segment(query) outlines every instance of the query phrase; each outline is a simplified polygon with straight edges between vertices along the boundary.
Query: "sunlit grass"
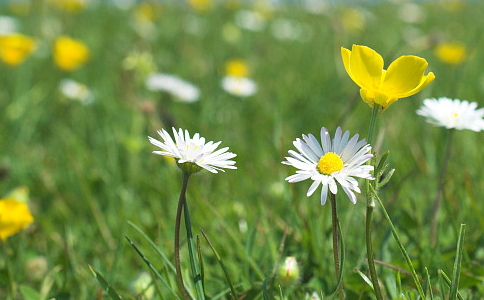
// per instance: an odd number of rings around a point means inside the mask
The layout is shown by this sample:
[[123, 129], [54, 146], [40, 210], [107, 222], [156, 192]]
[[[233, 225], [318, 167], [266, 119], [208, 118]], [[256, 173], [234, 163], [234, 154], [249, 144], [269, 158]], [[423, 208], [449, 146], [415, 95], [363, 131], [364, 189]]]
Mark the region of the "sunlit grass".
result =
[[[404, 54], [423, 56], [437, 77], [423, 92], [391, 105], [378, 122], [384, 139], [373, 138], [375, 151], [391, 150], [388, 161], [396, 170], [392, 179], [379, 194], [421, 279], [426, 280], [427, 267], [436, 299], [445, 298], [440, 293], [439, 268], [451, 278], [461, 223], [467, 224], [459, 290], [473, 300], [483, 296], [484, 254], [481, 235], [484, 228], [483, 183], [483, 134], [464, 130], [455, 136], [443, 192], [444, 198], [439, 217], [439, 241], [436, 249], [431, 247], [429, 218], [445, 144], [445, 130], [428, 124], [415, 113], [424, 98], [444, 96], [475, 101], [483, 107], [484, 75], [482, 3], [470, 2], [457, 9], [444, 8], [436, 2], [417, 4], [425, 16], [417, 23], [407, 23], [399, 17], [403, 5], [385, 3], [352, 7], [355, 11], [348, 13], [349, 6], [330, 6], [320, 14], [311, 13], [298, 6], [284, 6], [259, 11], [265, 19], [261, 31], [244, 30], [237, 22], [237, 11], [223, 5], [204, 12], [194, 12], [187, 6], [161, 4], [147, 21], [134, 16], [135, 6], [125, 10], [99, 1], [75, 13], [51, 7], [48, 1], [33, 1], [28, 8], [14, 8], [2, 2], [0, 13], [17, 18], [17, 32], [35, 38], [37, 48], [17, 67], [2, 63], [0, 77], [0, 174], [0, 194], [5, 195], [19, 186], [27, 186], [30, 192], [29, 206], [36, 222], [22, 232], [8, 238], [0, 262], [0, 299], [40, 299], [29, 295], [44, 294], [44, 299], [109, 299], [89, 266], [96, 270], [125, 299], [138, 299], [131, 287], [140, 272], [151, 270], [124, 237], [133, 242], [176, 293], [176, 278], [168, 260], [173, 260], [173, 234], [177, 201], [181, 183], [180, 172], [173, 163], [150, 153], [154, 150], [147, 138], [160, 129], [175, 126], [202, 133], [208, 140], [221, 141], [236, 154], [238, 169], [215, 176], [194, 174], [187, 193], [194, 232], [201, 237], [207, 298], [229, 299], [229, 285], [212, 249], [200, 233], [201, 227], [223, 261], [238, 296], [248, 293], [245, 299], [261, 299], [264, 278], [273, 279], [267, 289], [271, 297], [279, 297], [277, 266], [293, 255], [300, 265], [300, 279], [281, 291], [287, 299], [303, 299], [314, 292], [330, 297], [336, 283], [332, 258], [331, 207], [319, 205], [319, 196], [305, 197], [309, 184], [289, 184], [283, 180], [294, 171], [281, 164], [293, 140], [304, 133], [317, 132], [323, 126], [332, 132], [339, 126], [366, 137], [371, 109], [359, 98], [358, 88], [345, 73], [339, 48], [359, 44], [371, 46], [388, 62]], [[358, 202], [340, 201], [338, 207], [345, 248], [344, 281], [348, 299], [371, 299], [370, 288], [355, 269], [368, 276], [364, 240], [365, 196], [358, 194]], [[154, 71], [176, 75], [200, 88], [200, 99], [192, 103], [177, 102], [167, 93], [149, 91], [145, 85], [145, 76]], [[405, 269], [405, 261], [393, 239], [391, 230], [377, 205], [374, 215], [374, 245], [375, 259]], [[53, 53], [55, 39], [63, 34], [82, 41], [89, 48], [90, 58], [77, 70], [65, 71], [56, 66]], [[225, 92], [221, 85], [227, 62], [236, 59], [244, 61], [258, 89], [255, 94], [244, 99]], [[398, 277], [404, 293], [417, 291], [409, 274], [378, 264], [384, 294], [390, 299], [398, 297]], [[459, 64], [446, 65], [434, 51], [439, 43], [458, 41], [466, 46], [466, 58]], [[68, 99], [59, 89], [60, 82], [67, 78], [83, 83], [94, 95], [90, 104]], [[165, 299], [173, 299], [169, 290], [158, 277], [157, 284]], [[16, 295], [11, 293], [6, 261], [11, 265]], [[188, 275], [188, 253], [182, 250], [182, 264]], [[129, 68], [126, 60], [144, 52]], [[286, 25], [294, 31], [275, 33]]]

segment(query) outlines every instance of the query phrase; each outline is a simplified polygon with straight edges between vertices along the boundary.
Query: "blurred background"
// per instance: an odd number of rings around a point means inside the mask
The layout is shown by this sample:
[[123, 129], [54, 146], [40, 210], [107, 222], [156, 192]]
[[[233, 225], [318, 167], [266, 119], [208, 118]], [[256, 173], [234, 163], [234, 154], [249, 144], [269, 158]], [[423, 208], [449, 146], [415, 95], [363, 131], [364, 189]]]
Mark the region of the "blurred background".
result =
[[[382, 54], [386, 66], [400, 55], [415, 55], [425, 58], [437, 79], [419, 94], [394, 103], [380, 119], [376, 151], [391, 151], [389, 162], [397, 171], [381, 196], [403, 237], [409, 252], [423, 278], [427, 267], [433, 280], [439, 280], [438, 269], [451, 273], [459, 225], [466, 222], [468, 230], [461, 286], [470, 299], [482, 299], [484, 250], [483, 246], [484, 212], [482, 133], [461, 131], [455, 137], [445, 187], [438, 249], [429, 248], [427, 216], [436, 190], [439, 168], [442, 163], [445, 131], [431, 126], [415, 113], [424, 98], [445, 96], [484, 104], [483, 4], [478, 1], [335, 1], [201, 0], [177, 1], [1, 0], [0, 5], [0, 193], [6, 196], [15, 192], [29, 206], [35, 220], [27, 229], [7, 239], [0, 262], [0, 299], [108, 299], [87, 265], [99, 271], [127, 299], [159, 299], [161, 294], [148, 294], [133, 287], [141, 272], [150, 271], [125, 240], [128, 235], [175, 287], [174, 275], [140, 231], [145, 233], [167, 257], [172, 258], [174, 220], [181, 176], [173, 161], [151, 154], [154, 149], [146, 136], [158, 138], [156, 130], [181, 127], [229, 147], [237, 156], [238, 170], [215, 175], [204, 173], [193, 177], [187, 198], [193, 214], [194, 229], [203, 228], [222, 255], [238, 291], [249, 299], [261, 299], [261, 282], [271, 274], [283, 257], [293, 255], [300, 263], [301, 277], [284, 292], [288, 299], [308, 299], [313, 292], [329, 294], [334, 284], [331, 250], [331, 224], [329, 206], [319, 206], [319, 195], [306, 199], [308, 182], [290, 186], [284, 179], [295, 171], [281, 164], [295, 139], [306, 133], [317, 134], [323, 125], [332, 132], [339, 126], [366, 137], [371, 109], [359, 99], [359, 90], [344, 71], [339, 48], [361, 43]], [[366, 272], [364, 246], [364, 196], [354, 206], [343, 198], [340, 205], [342, 227], [346, 241], [346, 285], [350, 299], [371, 299], [368, 286], [355, 269]], [[405, 264], [381, 215], [375, 215], [375, 246], [378, 258], [404, 268]], [[212, 299], [227, 297], [224, 276], [207, 244], [201, 246], [206, 258], [206, 289]], [[389, 300], [397, 297], [397, 274], [393, 269], [380, 268]], [[412, 289], [410, 276], [402, 275], [403, 286]]]

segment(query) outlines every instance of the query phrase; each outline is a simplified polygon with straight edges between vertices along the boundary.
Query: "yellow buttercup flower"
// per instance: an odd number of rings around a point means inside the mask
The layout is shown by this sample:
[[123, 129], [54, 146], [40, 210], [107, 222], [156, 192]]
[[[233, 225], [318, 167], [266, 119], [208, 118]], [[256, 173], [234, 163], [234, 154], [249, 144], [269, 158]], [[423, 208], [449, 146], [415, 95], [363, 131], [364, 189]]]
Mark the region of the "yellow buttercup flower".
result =
[[348, 8], [343, 11], [340, 19], [342, 25], [345, 30], [351, 33], [358, 33], [364, 30], [364, 29], [366, 25], [366, 19], [364, 14], [361, 9], [353, 8]]
[[213, 5], [213, 0], [188, 0], [188, 4], [192, 7], [191, 8], [198, 12], [205, 12], [211, 10], [214, 4]]
[[57, 65], [62, 69], [67, 71], [71, 71], [76, 69], [82, 66], [89, 58], [89, 49], [83, 42], [66, 36], [62, 36], [57, 38], [54, 45], [54, 59]]
[[457, 42], [451, 42], [447, 43], [443, 43], [438, 45], [435, 49], [435, 53], [438, 58], [443, 62], [448, 64], [455, 65], [462, 63], [466, 59], [467, 55], [467, 51], [465, 45], [461, 43]]
[[88, 5], [88, 1], [86, 0], [50, 0], [49, 2], [58, 7], [58, 8], [68, 12], [74, 13], [78, 13], [85, 9]]
[[15, 234], [25, 228], [32, 223], [34, 219], [27, 205], [12, 198], [5, 198], [0, 200], [0, 239], [4, 241], [9, 237]]
[[150, 2], [146, 1], [137, 5], [133, 13], [134, 13], [134, 17], [136, 22], [154, 22], [158, 19], [161, 14], [162, 10], [162, 7], [160, 3], [151, 1]]
[[3, 61], [7, 64], [14, 66], [21, 64], [36, 48], [36, 44], [33, 38], [20, 34], [9, 34], [11, 35], [0, 36], [0, 56]]
[[434, 80], [435, 76], [431, 71], [426, 76], [424, 73], [428, 65], [425, 59], [415, 56], [402, 56], [398, 58], [390, 64], [387, 70], [383, 69], [384, 65], [383, 59], [377, 52], [366, 46], [353, 45], [351, 50], [341, 47], [342, 58], [346, 71], [351, 78], [360, 88], [360, 94], [365, 103], [371, 106], [375, 104], [380, 105], [384, 109], [400, 98], [408, 97], [415, 94], [425, 88], [428, 84]]
[[249, 74], [249, 69], [247, 65], [243, 60], [239, 59], [233, 59], [228, 61], [225, 65], [226, 75], [238, 77], [247, 77]]

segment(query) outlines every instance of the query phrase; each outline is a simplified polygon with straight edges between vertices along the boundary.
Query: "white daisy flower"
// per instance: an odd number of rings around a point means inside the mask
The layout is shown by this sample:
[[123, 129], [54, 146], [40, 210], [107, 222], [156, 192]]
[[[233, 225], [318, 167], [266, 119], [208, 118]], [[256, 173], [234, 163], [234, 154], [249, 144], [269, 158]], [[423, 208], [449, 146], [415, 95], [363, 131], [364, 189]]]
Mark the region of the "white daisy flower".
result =
[[213, 173], [218, 173], [218, 171], [224, 171], [223, 168], [230, 169], [238, 169], [234, 166], [235, 161], [229, 159], [236, 157], [236, 154], [227, 151], [228, 147], [214, 151], [220, 145], [220, 141], [215, 143], [211, 141], [206, 143], [204, 138], [197, 133], [192, 138], [187, 130], [178, 129], [172, 128], [174, 136], [174, 141], [165, 129], [157, 131], [164, 141], [162, 142], [148, 136], [150, 142], [154, 145], [162, 149], [164, 151], [154, 151], [151, 153], [175, 158], [179, 167], [191, 173], [195, 173], [203, 168]]
[[148, 90], [153, 91], [165, 91], [176, 97], [174, 98], [180, 101], [189, 103], [194, 102], [199, 100], [200, 95], [200, 91], [197, 87], [190, 83], [176, 76], [168, 74], [160, 73], [153, 73], [148, 76], [146, 82], [146, 86]]
[[264, 17], [261, 13], [255, 11], [245, 10], [243, 9], [236, 12], [235, 17], [235, 24], [241, 28], [256, 32], [259, 32], [263, 30], [266, 24]]
[[76, 100], [80, 102], [85, 105], [88, 105], [94, 102], [94, 95], [92, 91], [85, 85], [81, 83], [71, 79], [63, 79], [59, 85], [59, 89], [62, 95], [69, 99]]
[[246, 77], [232, 76], [225, 76], [222, 80], [222, 88], [227, 92], [234, 95], [242, 97], [248, 97], [253, 95], [257, 92], [257, 87], [256, 83], [252, 80]]
[[453, 100], [445, 97], [441, 97], [439, 98], [425, 99], [421, 108], [417, 110], [417, 114], [425, 117], [427, 122], [437, 126], [442, 126], [448, 129], [454, 128], [459, 130], [466, 129], [472, 130], [478, 132], [484, 129], [484, 108], [477, 109], [477, 103], [475, 102], [462, 101], [458, 99]]
[[325, 205], [329, 189], [332, 194], [337, 194], [337, 183], [340, 185], [349, 198], [352, 203], [356, 203], [356, 197], [354, 192], [360, 193], [357, 180], [352, 177], [358, 177], [368, 179], [375, 179], [370, 173], [374, 170], [373, 166], [364, 164], [374, 156], [371, 153], [371, 146], [367, 144], [365, 139], [358, 141], [359, 134], [354, 135], [350, 140], [350, 132], [346, 131], [342, 135], [342, 130], [339, 126], [332, 141], [327, 128], [321, 127], [321, 145], [312, 134], [307, 135], [303, 135], [303, 140], [298, 138], [293, 143], [296, 148], [299, 152], [288, 150], [290, 157], [286, 157], [287, 161], [281, 163], [291, 165], [298, 169], [295, 174], [286, 178], [287, 181], [291, 183], [310, 179], [314, 181], [308, 190], [307, 195], [309, 197], [313, 194], [320, 184], [322, 185], [321, 201], [321, 205]]

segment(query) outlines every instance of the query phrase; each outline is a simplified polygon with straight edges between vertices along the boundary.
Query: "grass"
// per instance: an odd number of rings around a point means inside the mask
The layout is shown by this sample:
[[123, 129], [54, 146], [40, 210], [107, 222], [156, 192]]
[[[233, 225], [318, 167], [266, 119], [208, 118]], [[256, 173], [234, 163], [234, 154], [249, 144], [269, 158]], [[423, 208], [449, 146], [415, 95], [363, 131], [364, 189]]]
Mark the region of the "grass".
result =
[[[384, 134], [377, 151], [391, 150], [388, 161], [396, 171], [391, 181], [379, 193], [424, 286], [428, 290], [427, 269], [435, 299], [448, 299], [449, 292], [442, 272], [452, 279], [461, 223], [467, 224], [458, 289], [467, 299], [482, 299], [484, 292], [483, 210], [482, 133], [456, 131], [444, 189], [444, 199], [439, 218], [439, 243], [434, 249], [431, 245], [429, 215], [436, 188], [445, 142], [445, 130], [428, 125], [415, 112], [424, 98], [445, 96], [483, 103], [483, 68], [482, 3], [466, 2], [458, 9], [450, 10], [435, 2], [418, 3], [427, 15], [421, 23], [407, 24], [398, 18], [399, 5], [383, 3], [353, 7], [364, 13], [365, 27], [355, 32], [345, 29], [342, 16], [351, 6], [330, 6], [324, 14], [312, 14], [297, 6], [281, 6], [267, 14], [267, 27], [259, 33], [237, 28], [234, 22], [237, 11], [221, 6], [200, 14], [184, 6], [162, 3], [160, 12], [155, 14], [153, 33], [145, 37], [132, 28], [134, 7], [125, 11], [101, 1], [75, 14], [50, 7], [47, 1], [33, 1], [29, 10], [19, 13], [5, 2], [0, 5], [0, 14], [17, 17], [22, 33], [38, 38], [38, 48], [28, 60], [15, 68], [3, 64], [0, 76], [0, 165], [6, 174], [0, 182], [0, 190], [5, 194], [19, 186], [29, 187], [34, 223], [26, 230], [8, 239], [0, 260], [0, 299], [107, 299], [115, 296], [102, 290], [108, 285], [124, 299], [144, 299], [130, 288], [140, 271], [151, 272], [163, 299], [174, 299], [170, 290], [177, 291], [173, 267], [173, 227], [181, 178], [179, 170], [161, 157], [150, 153], [153, 149], [146, 138], [170, 123], [226, 145], [235, 153], [238, 169], [214, 176], [205, 172], [192, 176], [187, 196], [194, 232], [200, 236], [206, 294], [209, 299], [230, 299], [226, 273], [240, 296], [245, 293], [245, 299], [263, 299], [263, 283], [287, 256], [296, 256], [302, 272], [298, 282], [281, 290], [286, 299], [302, 299], [313, 292], [330, 297], [337, 280], [333, 271], [330, 205], [320, 206], [317, 194], [307, 199], [308, 182], [290, 185], [283, 179], [295, 171], [281, 164], [294, 139], [308, 133], [316, 134], [323, 125], [333, 132], [337, 125], [366, 137], [371, 109], [359, 99], [357, 86], [349, 79], [341, 63], [340, 48], [362, 43], [378, 51], [388, 63], [403, 53], [425, 57], [437, 79], [421, 93], [393, 104], [377, 123]], [[343, 280], [348, 299], [372, 299], [370, 288], [361, 274], [368, 276], [364, 243], [364, 195], [353, 205], [338, 193], [338, 209], [346, 249]], [[148, 92], [141, 79], [147, 73], [125, 69], [122, 62], [135, 51], [152, 54], [155, 70], [178, 75], [201, 88], [201, 101], [190, 104], [173, 101], [167, 94]], [[71, 72], [60, 71], [50, 57], [53, 38], [63, 33], [84, 41], [91, 50], [91, 59], [84, 67]], [[239, 57], [247, 61], [259, 92], [244, 100], [223, 91], [220, 86], [226, 60]], [[407, 267], [383, 214], [377, 207], [373, 218], [375, 259], [402, 268]], [[416, 289], [410, 275], [382, 265], [376, 266], [387, 299], [416, 299]], [[435, 41], [456, 40], [467, 45], [468, 60], [452, 67], [441, 62], [432, 51]], [[68, 77], [84, 83], [95, 93], [95, 101], [87, 106], [64, 98], [58, 91], [59, 81]], [[293, 20], [304, 28], [300, 40], [279, 40], [272, 35], [270, 25], [279, 18]], [[270, 299], [280, 297], [277, 278], [266, 287]], [[419, 32], [421, 44], [411, 44], [403, 38], [411, 32]], [[188, 21], [198, 24], [203, 36], [187, 32]], [[124, 237], [128, 237], [154, 268], [150, 268]], [[145, 101], [154, 103], [156, 110], [148, 113], [140, 108]], [[188, 251], [181, 254], [184, 271], [189, 272]], [[39, 257], [47, 262], [46, 268], [31, 266]], [[13, 280], [8, 279], [7, 265], [11, 265]], [[241, 36], [233, 42], [223, 38], [229, 32], [228, 37]], [[212, 245], [201, 237], [202, 228]], [[15, 294], [7, 283], [14, 282]], [[226, 269], [220, 268], [218, 254]]]

